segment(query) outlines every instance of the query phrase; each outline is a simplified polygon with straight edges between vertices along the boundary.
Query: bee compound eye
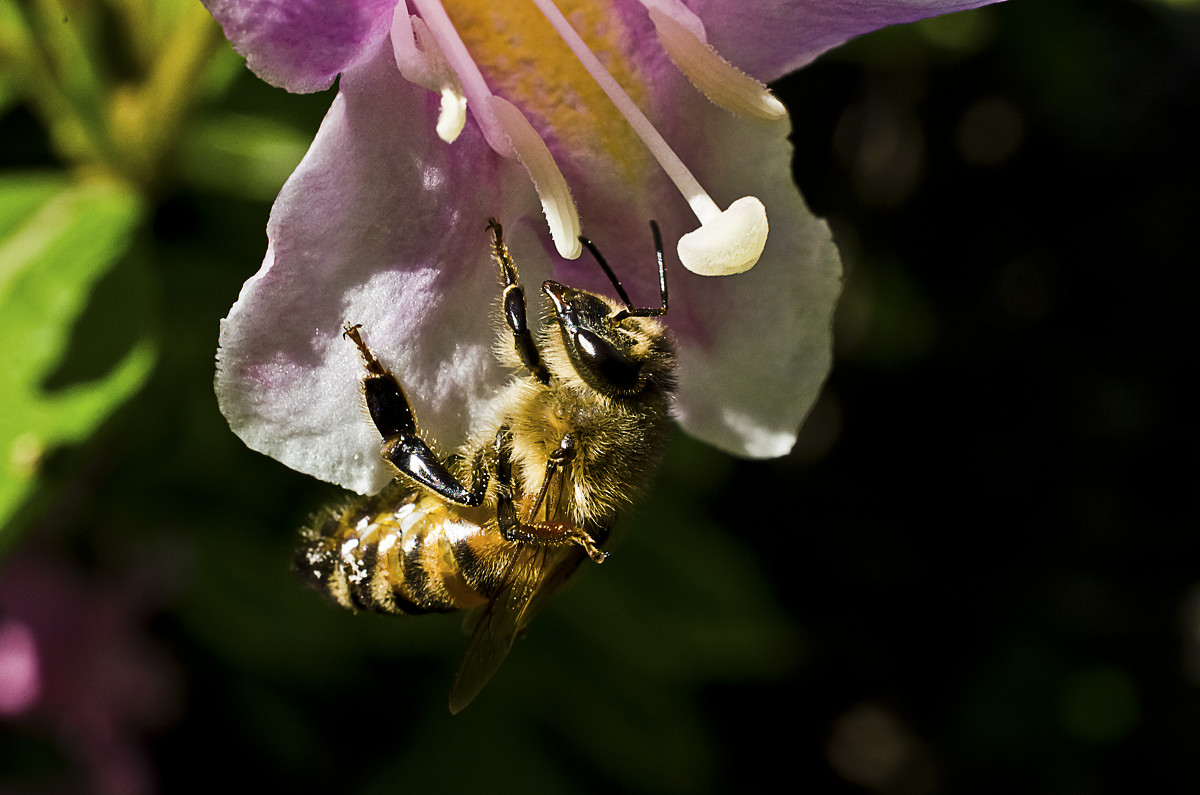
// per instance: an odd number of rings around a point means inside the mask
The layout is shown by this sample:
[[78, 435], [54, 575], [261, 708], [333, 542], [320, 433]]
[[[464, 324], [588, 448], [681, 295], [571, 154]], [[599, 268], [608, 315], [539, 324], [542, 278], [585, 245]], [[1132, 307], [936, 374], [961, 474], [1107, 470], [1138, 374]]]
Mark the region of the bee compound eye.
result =
[[580, 362], [597, 378], [603, 381], [602, 385], [609, 388], [605, 391], [619, 392], [629, 392], [637, 387], [641, 369], [640, 364], [628, 357], [602, 336], [586, 329], [579, 329], [574, 336], [575, 345]]

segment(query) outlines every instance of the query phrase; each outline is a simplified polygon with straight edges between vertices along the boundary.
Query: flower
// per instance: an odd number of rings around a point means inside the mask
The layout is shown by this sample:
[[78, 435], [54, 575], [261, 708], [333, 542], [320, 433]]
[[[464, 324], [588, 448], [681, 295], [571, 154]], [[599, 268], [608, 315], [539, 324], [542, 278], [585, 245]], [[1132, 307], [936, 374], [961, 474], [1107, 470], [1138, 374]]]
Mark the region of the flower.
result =
[[[119, 584], [74, 567], [41, 547], [27, 547], [7, 557], [0, 571], [0, 721], [24, 726], [33, 735], [51, 740], [69, 763], [69, 770], [39, 776], [39, 789], [54, 781], [58, 790], [103, 793], [154, 792], [154, 771], [141, 735], [147, 729], [162, 728], [178, 711], [183, 695], [178, 673], [147, 633], [146, 621], [161, 599], [169, 579], [161, 577], [162, 569], [136, 570]], [[3, 780], [8, 784], [22, 780], [6, 769]]]
[[[847, 39], [885, 25], [984, 4], [992, 0], [559, 0], [563, 20], [551, 0], [356, 0], [279, 3], [268, 0], [204, 0], [236, 48], [262, 78], [293, 91], [318, 91], [341, 75], [338, 94], [306, 157], [281, 191], [269, 220], [267, 257], [222, 324], [216, 386], [221, 409], [245, 443], [297, 469], [361, 492], [379, 489], [392, 475], [376, 454], [378, 437], [358, 406], [358, 353], [340, 338], [343, 322], [362, 323], [376, 352], [401, 378], [429, 437], [460, 440], [503, 378], [491, 352], [496, 333], [490, 316], [498, 291], [484, 223], [493, 215], [503, 222], [524, 283], [533, 286], [550, 275], [574, 286], [604, 291], [605, 279], [595, 264], [575, 260], [580, 223], [616, 269], [637, 304], [658, 302], [649, 220], [656, 218], [687, 267], [702, 273], [748, 272], [717, 280], [670, 267], [671, 310], [666, 318], [678, 341], [681, 372], [675, 416], [686, 431], [734, 454], [765, 458], [787, 453], [828, 372], [833, 308], [840, 289], [840, 262], [826, 225], [810, 214], [791, 179], [787, 114], [759, 81], [777, 78]], [[633, 97], [629, 102], [599, 86], [608, 74]], [[587, 44], [572, 49], [574, 29]]]

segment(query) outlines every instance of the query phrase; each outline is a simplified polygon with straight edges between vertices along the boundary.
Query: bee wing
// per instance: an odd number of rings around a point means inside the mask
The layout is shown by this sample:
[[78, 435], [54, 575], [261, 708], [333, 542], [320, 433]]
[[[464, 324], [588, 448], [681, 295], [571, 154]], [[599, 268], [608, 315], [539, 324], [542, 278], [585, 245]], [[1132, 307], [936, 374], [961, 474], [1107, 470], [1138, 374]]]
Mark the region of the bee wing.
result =
[[479, 693], [496, 672], [507, 656], [518, 633], [525, 628], [549, 595], [578, 565], [582, 554], [573, 549], [566, 556], [561, 549], [555, 550], [534, 545], [526, 545], [516, 554], [505, 572], [500, 590], [486, 606], [473, 632], [454, 680], [450, 695], [450, 711], [454, 715], [467, 706]]
[[581, 547], [572, 547], [566, 554], [561, 556], [556, 563], [544, 573], [541, 582], [525, 612], [519, 631], [524, 630], [549, 601], [549, 597], [553, 595], [566, 579], [571, 576], [587, 555]]

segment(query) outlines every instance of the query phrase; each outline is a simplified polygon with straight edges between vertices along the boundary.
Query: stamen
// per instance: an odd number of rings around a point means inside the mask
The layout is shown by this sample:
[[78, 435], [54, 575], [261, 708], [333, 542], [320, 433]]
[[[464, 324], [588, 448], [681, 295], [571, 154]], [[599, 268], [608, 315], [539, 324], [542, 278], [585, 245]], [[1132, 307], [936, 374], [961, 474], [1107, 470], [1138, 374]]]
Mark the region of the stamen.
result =
[[439, 138], [451, 144], [464, 129], [466, 117], [466, 99], [461, 82], [443, 54], [436, 40], [420, 17], [410, 16], [404, 3], [399, 3], [394, 11], [390, 37], [397, 67], [406, 80], [441, 94], [441, 110], [436, 127]]
[[577, 210], [568, 185], [545, 143], [519, 109], [502, 97], [492, 95], [487, 98], [487, 108], [506, 133], [517, 158], [526, 169], [540, 198], [552, 238], [560, 255], [568, 259], [575, 259], [580, 255], [582, 248], [579, 239], [581, 228]]
[[460, 85], [456, 91], [450, 87], [442, 89], [439, 118], [435, 129], [440, 138], [448, 143], [452, 143], [458, 137], [465, 125], [467, 102]]
[[[670, 13], [657, 6], [653, 0], [641, 0], [648, 7], [650, 19], [654, 22], [659, 40], [674, 64], [686, 75], [693, 85], [717, 105], [736, 114], [765, 121], [776, 121], [786, 116], [786, 108], [763, 83], [737, 69], [706, 43], [702, 23], [698, 33], [690, 26], [684, 24], [676, 15], [679, 11], [673, 8]], [[691, 11], [681, 6], [682, 12], [694, 17]]]
[[[455, 72], [462, 85], [462, 92], [490, 147], [504, 157], [518, 160], [527, 170], [541, 201], [557, 251], [563, 258], [576, 259], [582, 251], [578, 238], [581, 229], [577, 210], [565, 179], [544, 142], [521, 112], [510, 103], [493, 95], [480, 71], [439, 0], [411, 0], [440, 49], [445, 60]], [[395, 13], [401, 13], [402, 2]]]
[[503, 135], [496, 121], [487, 110], [485, 100], [491, 93], [481, 73], [439, 0], [411, 0], [414, 7], [420, 14], [429, 31], [437, 42], [444, 57], [461, 82], [468, 105], [480, 126], [488, 143], [497, 153], [509, 158], [515, 157], [515, 153], [508, 144], [507, 136]]
[[761, 202], [752, 197], [742, 197], [723, 213], [720, 209], [629, 96], [612, 77], [571, 26], [552, 0], [532, 0], [639, 136], [687, 201], [702, 226], [681, 238], [678, 250], [681, 262], [691, 271], [704, 275], [726, 275], [746, 271], [756, 263], [765, 245], [767, 226], [765, 211]]

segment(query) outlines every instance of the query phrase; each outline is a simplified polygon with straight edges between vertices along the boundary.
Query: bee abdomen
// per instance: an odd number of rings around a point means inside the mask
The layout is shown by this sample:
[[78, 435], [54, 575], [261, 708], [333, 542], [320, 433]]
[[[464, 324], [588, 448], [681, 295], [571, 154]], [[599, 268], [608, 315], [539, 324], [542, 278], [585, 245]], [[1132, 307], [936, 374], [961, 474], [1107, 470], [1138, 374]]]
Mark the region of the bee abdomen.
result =
[[481, 604], [485, 599], [464, 582], [444, 529], [451, 518], [443, 504], [414, 492], [381, 510], [382, 499], [324, 516], [304, 532], [295, 559], [295, 567], [306, 584], [350, 610], [413, 614], [451, 611]]

